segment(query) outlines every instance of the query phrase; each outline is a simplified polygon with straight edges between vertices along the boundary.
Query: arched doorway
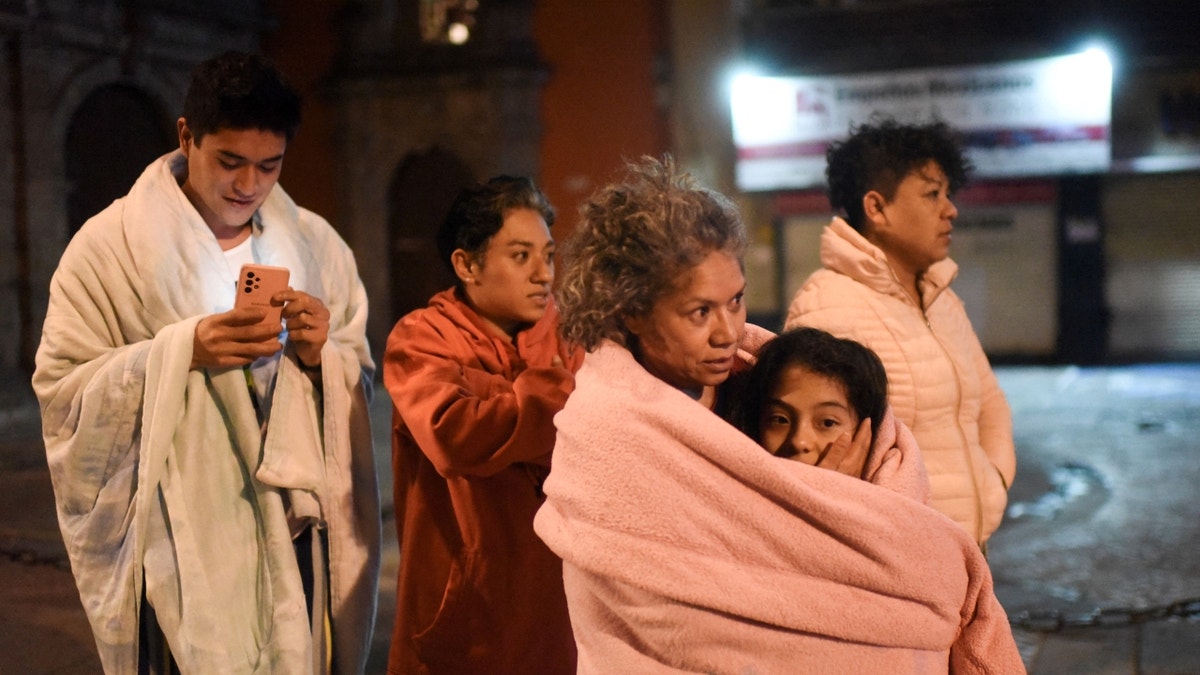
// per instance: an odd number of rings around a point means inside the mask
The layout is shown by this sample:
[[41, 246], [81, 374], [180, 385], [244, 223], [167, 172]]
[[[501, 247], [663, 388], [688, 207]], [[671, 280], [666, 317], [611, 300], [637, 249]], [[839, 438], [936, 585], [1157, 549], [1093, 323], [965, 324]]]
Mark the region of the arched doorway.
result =
[[68, 218], [71, 235], [75, 233], [86, 220], [128, 192], [133, 183], [149, 163], [176, 145], [173, 122], [148, 95], [132, 86], [114, 84], [100, 87], [87, 96], [73, 115], [68, 127], [65, 148]]
[[390, 279], [393, 317], [399, 318], [411, 311], [425, 306], [431, 296], [453, 284], [453, 278], [437, 251], [436, 234], [458, 192], [476, 180], [471, 171], [454, 155], [443, 149], [435, 147], [427, 151], [409, 154], [402, 160], [393, 177], [389, 192], [389, 214], [388, 218]]

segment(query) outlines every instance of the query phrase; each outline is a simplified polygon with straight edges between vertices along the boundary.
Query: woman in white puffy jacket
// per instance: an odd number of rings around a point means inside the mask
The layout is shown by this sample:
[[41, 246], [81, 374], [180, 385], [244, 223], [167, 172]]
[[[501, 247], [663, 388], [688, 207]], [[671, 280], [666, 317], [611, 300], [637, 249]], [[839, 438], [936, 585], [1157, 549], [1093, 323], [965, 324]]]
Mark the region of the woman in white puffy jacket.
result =
[[949, 288], [958, 267], [948, 256], [956, 210], [950, 195], [965, 183], [971, 168], [951, 128], [941, 122], [907, 126], [885, 118], [854, 128], [848, 139], [831, 145], [826, 155], [830, 202], [840, 213], [824, 231], [821, 240], [822, 269], [811, 275], [796, 295], [788, 311], [786, 327], [813, 326], [863, 343], [878, 353], [888, 373], [890, 402], [896, 415], [911, 428], [919, 444], [932, 485], [932, 505], [957, 522], [983, 546], [1001, 521], [1016, 468], [1010, 409], [958, 296]]

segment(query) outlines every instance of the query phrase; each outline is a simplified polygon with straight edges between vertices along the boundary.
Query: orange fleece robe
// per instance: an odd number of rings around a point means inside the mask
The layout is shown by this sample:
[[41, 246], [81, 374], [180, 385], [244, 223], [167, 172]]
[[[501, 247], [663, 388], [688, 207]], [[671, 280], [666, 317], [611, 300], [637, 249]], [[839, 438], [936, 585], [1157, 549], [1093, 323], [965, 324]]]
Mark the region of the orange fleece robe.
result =
[[[545, 499], [540, 486], [548, 473], [555, 434], [552, 418], [561, 409], [574, 386], [573, 374], [582, 361], [582, 351], [570, 353], [557, 336], [557, 313], [552, 305], [542, 320], [517, 335], [514, 345], [490, 332], [457, 292], [451, 289], [433, 296], [428, 307], [402, 317], [389, 336], [384, 357], [384, 382], [393, 402], [393, 457], [396, 522], [401, 555], [397, 591], [397, 612], [389, 658], [389, 673], [446, 672], [507, 672], [574, 673], [576, 654], [563, 588], [561, 562], [533, 532], [533, 516]], [[555, 354], [561, 357], [565, 367], [551, 365]]]

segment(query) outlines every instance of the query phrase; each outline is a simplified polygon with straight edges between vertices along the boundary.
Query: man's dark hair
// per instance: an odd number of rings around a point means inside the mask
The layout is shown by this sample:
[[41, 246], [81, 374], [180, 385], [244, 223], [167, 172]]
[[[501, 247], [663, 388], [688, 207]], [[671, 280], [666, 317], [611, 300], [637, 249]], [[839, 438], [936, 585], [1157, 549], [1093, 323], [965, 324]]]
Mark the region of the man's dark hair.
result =
[[825, 331], [809, 327], [800, 327], [783, 332], [762, 347], [752, 368], [736, 376], [729, 394], [725, 410], [717, 410], [722, 416], [757, 442], [760, 438], [763, 412], [784, 370], [791, 366], [800, 366], [838, 382], [844, 387], [847, 401], [860, 420], [870, 418], [872, 446], [886, 411], [888, 384], [885, 368], [876, 353], [856, 341], [836, 337]]
[[462, 249], [473, 259], [480, 260], [491, 239], [502, 227], [506, 216], [513, 210], [523, 208], [532, 209], [541, 215], [549, 228], [554, 224], [555, 212], [548, 199], [532, 180], [526, 177], [499, 175], [483, 183], [477, 183], [460, 190], [437, 234], [438, 251], [442, 261], [453, 271], [452, 255], [455, 250]]
[[949, 125], [939, 120], [924, 124], [902, 124], [891, 118], [873, 117], [870, 122], [851, 128], [849, 138], [831, 144], [826, 153], [826, 175], [829, 199], [833, 209], [841, 214], [854, 229], [863, 233], [866, 222], [862, 198], [873, 189], [891, 201], [899, 184], [910, 173], [921, 168], [931, 160], [937, 162], [947, 176], [951, 194], [967, 184], [972, 168], [970, 161], [965, 157], [959, 137]]
[[256, 129], [280, 133], [290, 142], [298, 130], [301, 114], [300, 97], [276, 67], [264, 57], [254, 54], [230, 51], [200, 63], [193, 69], [191, 82], [184, 101], [183, 115], [197, 145], [205, 135], [224, 129]]

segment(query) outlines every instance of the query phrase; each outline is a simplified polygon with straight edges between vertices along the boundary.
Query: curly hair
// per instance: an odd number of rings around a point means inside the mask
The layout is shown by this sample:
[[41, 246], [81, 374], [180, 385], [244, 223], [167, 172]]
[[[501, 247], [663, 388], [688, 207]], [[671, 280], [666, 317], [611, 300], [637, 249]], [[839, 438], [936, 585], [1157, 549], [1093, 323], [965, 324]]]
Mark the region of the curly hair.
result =
[[919, 169], [931, 160], [938, 163], [949, 179], [951, 194], [967, 184], [973, 168], [963, 151], [961, 141], [955, 131], [943, 121], [938, 120], [922, 125], [902, 124], [891, 118], [873, 116], [870, 122], [850, 129], [850, 137], [830, 145], [826, 152], [826, 174], [829, 201], [834, 210], [840, 212], [855, 230], [864, 232], [866, 221], [862, 198], [873, 189], [891, 201], [899, 184], [910, 172]]
[[301, 97], [272, 62], [260, 55], [233, 51], [229, 51], [200, 63], [192, 70], [190, 85], [184, 100], [183, 115], [198, 145], [207, 134], [224, 129], [259, 129], [283, 134], [289, 143], [298, 131], [301, 119]]
[[737, 375], [731, 382], [725, 408], [718, 413], [757, 442], [761, 437], [762, 415], [786, 367], [800, 366], [838, 382], [844, 387], [847, 401], [860, 420], [870, 418], [872, 445], [887, 408], [888, 383], [885, 368], [875, 352], [854, 340], [839, 338], [825, 331], [810, 327], [800, 327], [783, 332], [763, 346], [753, 367]]
[[592, 352], [605, 338], [630, 347], [630, 336], [624, 322], [629, 318], [648, 315], [657, 301], [670, 292], [713, 251], [725, 251], [742, 263], [747, 245], [746, 232], [736, 205], [722, 194], [699, 186], [693, 177], [678, 170], [670, 154], [660, 159], [649, 157], [626, 163], [624, 173], [619, 179], [595, 192], [581, 208], [580, 223], [564, 247], [562, 272], [556, 297], [562, 315], [560, 329], [564, 338]]
[[[452, 253], [460, 248], [475, 260], [480, 261], [492, 237], [502, 229], [506, 215], [514, 209], [528, 208], [540, 214], [549, 228], [553, 225], [556, 212], [545, 195], [530, 178], [498, 175], [483, 183], [477, 183], [462, 189], [456, 197], [437, 233], [436, 240], [439, 255], [443, 263], [453, 272]], [[456, 278], [456, 283], [461, 287], [461, 281]]]

